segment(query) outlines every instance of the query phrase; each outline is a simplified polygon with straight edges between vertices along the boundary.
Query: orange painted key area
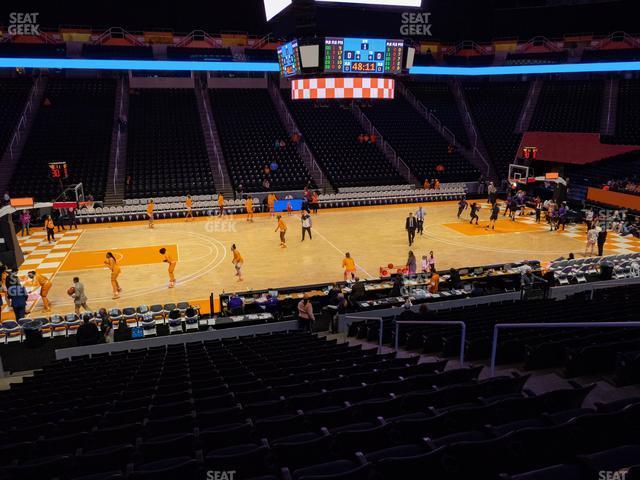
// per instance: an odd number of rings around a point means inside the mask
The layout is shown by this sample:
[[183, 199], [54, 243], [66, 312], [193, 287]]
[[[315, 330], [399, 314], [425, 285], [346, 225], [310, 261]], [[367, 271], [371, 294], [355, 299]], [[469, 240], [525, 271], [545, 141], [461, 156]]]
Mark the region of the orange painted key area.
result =
[[161, 263], [163, 256], [159, 254], [159, 250], [164, 247], [175, 258], [179, 260], [177, 245], [159, 245], [157, 246], [151, 246], [124, 248], [119, 248], [91, 251], [73, 251], [69, 254], [61, 267], [60, 271], [71, 271], [101, 268], [106, 268], [104, 264], [105, 256], [108, 251], [112, 252], [120, 266], [146, 265], [148, 264]]

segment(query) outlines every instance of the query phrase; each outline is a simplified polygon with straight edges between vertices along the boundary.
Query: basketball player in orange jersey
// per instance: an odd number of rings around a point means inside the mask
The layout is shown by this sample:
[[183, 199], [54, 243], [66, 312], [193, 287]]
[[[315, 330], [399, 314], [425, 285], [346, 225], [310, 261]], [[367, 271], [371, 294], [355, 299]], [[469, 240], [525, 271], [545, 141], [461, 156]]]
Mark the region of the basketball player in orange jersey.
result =
[[275, 215], [274, 207], [276, 198], [275, 194], [271, 193], [269, 193], [267, 197], [267, 200], [269, 211], [272, 217]]
[[162, 261], [169, 264], [168, 272], [169, 276], [169, 288], [173, 288], [175, 285], [175, 277], [174, 272], [177, 261], [171, 254], [167, 252], [166, 248], [161, 248], [159, 251], [160, 254], [164, 256]]
[[242, 268], [244, 261], [242, 256], [237, 248], [235, 244], [232, 244], [231, 250], [233, 254], [232, 264], [234, 265], [236, 272], [236, 276], [238, 277], [238, 281], [243, 281], [242, 274]]
[[43, 303], [44, 311], [49, 313], [51, 304], [48, 298], [48, 293], [52, 286], [52, 282], [48, 278], [43, 275], [39, 274], [35, 271], [28, 272], [28, 276], [31, 280], [33, 285], [40, 287], [40, 295], [42, 299]]
[[220, 193], [218, 194], [217, 203], [218, 201], [219, 214], [220, 216], [224, 215], [224, 197], [222, 193]]
[[186, 209], [185, 220], [189, 222], [189, 219], [193, 220], [192, 208], [193, 202], [189, 194], [186, 195], [185, 205]]
[[247, 221], [249, 222], [253, 222], [254, 213], [253, 210], [253, 198], [250, 196], [248, 196], [245, 201], [245, 207], [247, 214]]
[[147, 205], [146, 212], [148, 219], [149, 224], [149, 228], [153, 229], [154, 227], [154, 213], [155, 205], [153, 199], [150, 199]]
[[345, 257], [342, 261], [342, 265], [344, 269], [344, 281], [348, 281], [346, 280], [351, 276], [351, 280], [355, 280], [356, 272], [356, 267], [354, 259], [351, 257], [349, 252], [346, 252]]
[[285, 236], [287, 228], [286, 224], [283, 220], [281, 215], [277, 215], [277, 220], [278, 222], [275, 231], [279, 231], [280, 239], [280, 247], [282, 248], [286, 248], [286, 243]]
[[118, 282], [117, 278], [121, 272], [121, 268], [117, 263], [115, 256], [111, 252], [107, 252], [106, 257], [104, 263], [111, 272], [111, 283], [113, 291], [113, 299], [119, 298], [119, 294], [122, 290]]

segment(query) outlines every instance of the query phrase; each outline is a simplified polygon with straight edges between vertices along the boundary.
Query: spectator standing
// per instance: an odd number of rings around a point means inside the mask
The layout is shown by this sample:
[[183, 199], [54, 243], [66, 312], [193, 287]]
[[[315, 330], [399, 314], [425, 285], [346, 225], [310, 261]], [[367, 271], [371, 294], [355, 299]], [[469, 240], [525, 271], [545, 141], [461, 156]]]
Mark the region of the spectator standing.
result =
[[[28, 210], [24, 210], [21, 214], [20, 216], [21, 230], [21, 236], [27, 236], [30, 235], [30, 228], [31, 216]], [[26, 231], [26, 235], [25, 234]]]
[[28, 297], [28, 291], [21, 285], [17, 275], [13, 274], [7, 278], [6, 283], [9, 301], [11, 306], [13, 309], [16, 321], [25, 317], [26, 313], [26, 308]]
[[304, 211], [303, 211], [301, 215], [302, 233], [302, 240], [300, 241], [304, 242], [305, 238], [305, 236], [308, 232], [309, 238], [311, 241], [312, 239], [312, 231], [311, 233], [312, 221], [311, 216], [308, 212]]
[[408, 257], [406, 265], [407, 267], [408, 275], [415, 275], [417, 271], [417, 261], [415, 256], [412, 250], [410, 250], [408, 254]]
[[604, 246], [606, 242], [607, 238], [607, 230], [606, 223], [601, 227], [599, 227], [599, 230], [597, 238], [598, 254], [598, 256], [603, 256]]
[[299, 302], [297, 307], [299, 323], [300, 328], [305, 330], [312, 331], [312, 326], [315, 319], [311, 302], [309, 298], [308, 294], [305, 293], [302, 300]]

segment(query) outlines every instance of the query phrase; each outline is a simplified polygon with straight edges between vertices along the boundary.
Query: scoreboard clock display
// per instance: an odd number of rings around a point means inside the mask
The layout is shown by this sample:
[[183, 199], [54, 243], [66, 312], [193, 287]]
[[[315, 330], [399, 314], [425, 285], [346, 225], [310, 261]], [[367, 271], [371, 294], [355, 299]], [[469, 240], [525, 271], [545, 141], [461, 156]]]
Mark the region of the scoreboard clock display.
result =
[[66, 162], [51, 162], [48, 164], [49, 170], [49, 175], [51, 179], [56, 180], [60, 180], [68, 178], [68, 168]]
[[286, 77], [294, 76], [300, 74], [300, 54], [297, 39], [277, 47], [277, 52], [280, 69], [281, 74]]
[[389, 74], [400, 74], [402, 69], [402, 53], [404, 44], [402, 40], [348, 38], [336, 38], [330, 37], [325, 39], [325, 72], [338, 73]]

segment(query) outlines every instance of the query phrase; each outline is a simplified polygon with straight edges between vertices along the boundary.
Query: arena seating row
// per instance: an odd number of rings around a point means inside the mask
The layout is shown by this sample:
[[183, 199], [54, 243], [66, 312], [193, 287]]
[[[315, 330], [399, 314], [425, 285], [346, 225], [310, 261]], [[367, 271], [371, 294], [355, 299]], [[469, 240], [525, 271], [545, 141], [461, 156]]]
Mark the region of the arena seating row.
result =
[[457, 140], [463, 144], [469, 144], [463, 121], [453, 94], [448, 84], [444, 82], [412, 81], [405, 82], [406, 86], [426, 108], [434, 114], [442, 123], [446, 127], [453, 132]]
[[630, 48], [612, 49], [606, 48], [608, 49], [584, 49], [580, 60], [585, 63], [594, 62], [628, 61], [636, 61], [640, 60], [640, 49], [636, 48]]
[[181, 47], [167, 46], [167, 58], [170, 59], [180, 60], [219, 61], [233, 61], [233, 57], [230, 48], [208, 48], [186, 47]]
[[[396, 358], [395, 354], [382, 354], [304, 333], [284, 333], [156, 347], [55, 362], [0, 395], [0, 430], [5, 440], [0, 448], [1, 472], [4, 478], [77, 478], [91, 474], [104, 474], [99, 478], [202, 478], [206, 470], [235, 471], [236, 478], [365, 479], [374, 471], [382, 479], [424, 477], [426, 471], [433, 478], [472, 478], [496, 478], [499, 473], [514, 474], [562, 463], [596, 461], [595, 454], [635, 443], [640, 425], [640, 410], [632, 398], [595, 409], [582, 407], [592, 386], [559, 389], [536, 395], [523, 388], [529, 377], [512, 374], [479, 380], [480, 367], [445, 370], [446, 362], [418, 363], [418, 357]], [[624, 467], [635, 464], [638, 457], [628, 455], [615, 458]]]
[[469, 56], [451, 55], [443, 55], [443, 62], [448, 65], [455, 66], [467, 66], [471, 67], [476, 66], [488, 66], [493, 64], [495, 57], [492, 53], [488, 55], [473, 55]]
[[539, 96], [537, 105], [532, 117], [529, 131], [586, 132], [599, 132], [604, 84], [602, 80], [546, 80], [543, 85]]
[[12, 138], [13, 132], [16, 125], [20, 118], [32, 87], [32, 79], [29, 77], [20, 77], [16, 78], [8, 78], [0, 80], [0, 152], [4, 152]]
[[295, 120], [302, 133], [303, 139], [308, 145], [334, 187], [347, 187], [406, 183], [380, 150], [378, 146], [370, 143], [358, 142], [358, 136], [365, 132], [355, 117], [349, 106], [333, 102], [322, 103], [310, 101], [293, 101], [289, 91], [282, 93]]
[[[187, 312], [191, 306], [188, 302], [183, 301], [176, 303], [142, 305], [135, 307], [113, 308], [108, 310], [109, 317], [113, 324], [114, 330], [118, 330], [119, 321], [124, 321], [128, 327], [142, 327], [145, 336], [157, 334], [156, 324], [173, 326], [181, 328], [170, 330], [170, 333], [182, 332], [183, 323], [186, 330], [198, 330], [200, 317], [197, 306], [193, 306], [193, 310], [189, 316]], [[28, 324], [33, 321], [37, 323], [44, 339], [62, 336], [68, 337], [75, 335], [84, 318], [89, 318], [99, 326], [101, 325], [101, 318], [94, 312], [85, 312], [81, 315], [70, 313], [64, 315], [58, 314], [47, 316], [36, 316], [15, 320], [4, 320], [0, 325], [0, 343], [7, 343], [25, 341], [25, 328], [34, 328]]]
[[99, 59], [132, 59], [149, 60], [153, 59], [153, 51], [151, 46], [137, 46], [99, 45], [86, 43], [82, 45], [82, 56], [86, 58]]
[[277, 62], [278, 60], [277, 53], [275, 49], [255, 49], [245, 48], [244, 53], [245, 58], [249, 62]]
[[[406, 185], [397, 185], [395, 189], [390, 189], [385, 186], [365, 187], [353, 187], [353, 191], [342, 192], [334, 194], [319, 194], [319, 208], [333, 208], [363, 205], [378, 205], [449, 200], [455, 200], [466, 194], [466, 187], [464, 183], [442, 183], [440, 189], [434, 189], [426, 190]], [[80, 223], [90, 223], [132, 220], [140, 220], [146, 218], [146, 209], [147, 199], [127, 199], [124, 206], [97, 207], [84, 207], [78, 211], [77, 216]], [[171, 218], [183, 216], [186, 210], [184, 196], [154, 198], [156, 218]], [[218, 214], [219, 210], [217, 197], [213, 195], [194, 195], [192, 210], [194, 216]], [[224, 211], [231, 214], [240, 214], [245, 213], [245, 199], [225, 199], [224, 204]], [[254, 197], [254, 212], [263, 211], [262, 203], [258, 197]]]
[[[368, 107], [363, 106], [363, 110], [369, 119], [396, 151], [418, 179], [437, 178], [442, 182], [476, 181], [480, 174], [462, 155], [454, 151], [450, 152], [450, 145], [414, 108], [403, 96], [398, 96], [391, 102], [378, 102]], [[438, 170], [438, 166], [442, 166], [444, 170]]]
[[[487, 359], [490, 354], [494, 324], [503, 323], [525, 323], [611, 321], [633, 321], [640, 301], [638, 295], [639, 289], [636, 285], [622, 288], [614, 288], [594, 292], [594, 299], [586, 302], [583, 295], [555, 301], [544, 300], [528, 301], [525, 309], [521, 302], [505, 302], [501, 304], [479, 305], [473, 309], [473, 317], [465, 307], [437, 312], [437, 321], [464, 321], [467, 327], [465, 358], [470, 361]], [[627, 351], [636, 351], [640, 340], [640, 330], [635, 328], [607, 329], [564, 329], [521, 329], [505, 330], [501, 332], [497, 353], [497, 363], [507, 363], [524, 362], [526, 368], [548, 368], [564, 366], [565, 374], [572, 376], [614, 371], [617, 353]], [[405, 325], [399, 329], [399, 345], [444, 357], [458, 355], [460, 350], [460, 327]], [[367, 320], [350, 324], [349, 334], [361, 338], [377, 340], [379, 336], [380, 321]], [[383, 323], [383, 343], [395, 344], [394, 318], [389, 317]], [[434, 318], [429, 312], [426, 318], [414, 311], [395, 316], [395, 320], [427, 320]]]
[[558, 52], [546, 52], [524, 53], [508, 53], [504, 65], [525, 65], [544, 64], [567, 63], [568, 57], [568, 51], [562, 51]]
[[576, 165], [570, 166], [567, 170], [567, 174], [574, 184], [579, 185], [596, 187], [600, 188], [611, 180], [617, 180], [638, 178], [640, 174], [640, 149], [584, 165]]
[[69, 177], [64, 183], [71, 184], [82, 182], [85, 195], [91, 194], [97, 199], [102, 199], [105, 192], [113, 127], [116, 81], [109, 79], [85, 79], [49, 78], [44, 94], [44, 100], [38, 111], [9, 187], [11, 195], [17, 197], [23, 196], [32, 197], [41, 201], [51, 201], [61, 194], [60, 182], [49, 179], [48, 163], [56, 161], [67, 162]]
[[589, 275], [599, 275], [601, 264], [610, 264], [613, 269], [613, 278], [624, 278], [636, 276], [640, 261], [640, 253], [630, 253], [597, 257], [591, 257], [569, 260], [555, 261], [550, 264], [549, 270], [553, 272], [560, 285], [566, 285], [572, 282], [579, 283], [585, 283]]
[[10, 42], [2, 42], [0, 45], [0, 57], [21, 58], [47, 58], [66, 57], [66, 44], [62, 43], [41, 44]]
[[461, 84], [471, 113], [478, 128], [479, 134], [500, 177], [505, 179], [508, 174], [508, 167], [514, 160], [518, 152], [521, 136], [516, 130], [517, 123], [525, 103], [529, 86], [528, 82], [486, 81], [482, 82], [465, 82]]
[[215, 187], [200, 122], [194, 90], [188, 89], [141, 89], [131, 93], [129, 106], [125, 197], [131, 198], [142, 197], [181, 195], [188, 193], [195, 195], [215, 192]]
[[640, 145], [640, 119], [638, 119], [637, 113], [640, 108], [640, 80], [636, 79], [621, 79], [619, 86], [616, 119], [616, 127], [614, 136], [603, 136], [602, 140], [606, 143], [624, 144], [631, 145]]
[[[242, 184], [245, 191], [251, 191], [302, 189], [311, 179], [295, 145], [291, 142], [266, 89], [211, 89], [209, 93], [213, 114], [232, 182], [235, 188]], [[265, 189], [263, 182], [265, 176], [264, 168], [275, 162], [279, 166], [268, 174], [270, 187]], [[285, 141], [285, 147], [275, 147], [275, 141]]]
[[324, 194], [319, 197], [319, 203], [321, 207], [333, 208], [338, 207], [377, 205], [400, 203], [429, 202], [434, 201], [456, 200], [465, 195], [466, 191], [464, 184], [444, 184], [441, 189], [432, 189], [428, 190], [412, 188], [395, 191], [367, 192], [352, 192], [332, 194]]

